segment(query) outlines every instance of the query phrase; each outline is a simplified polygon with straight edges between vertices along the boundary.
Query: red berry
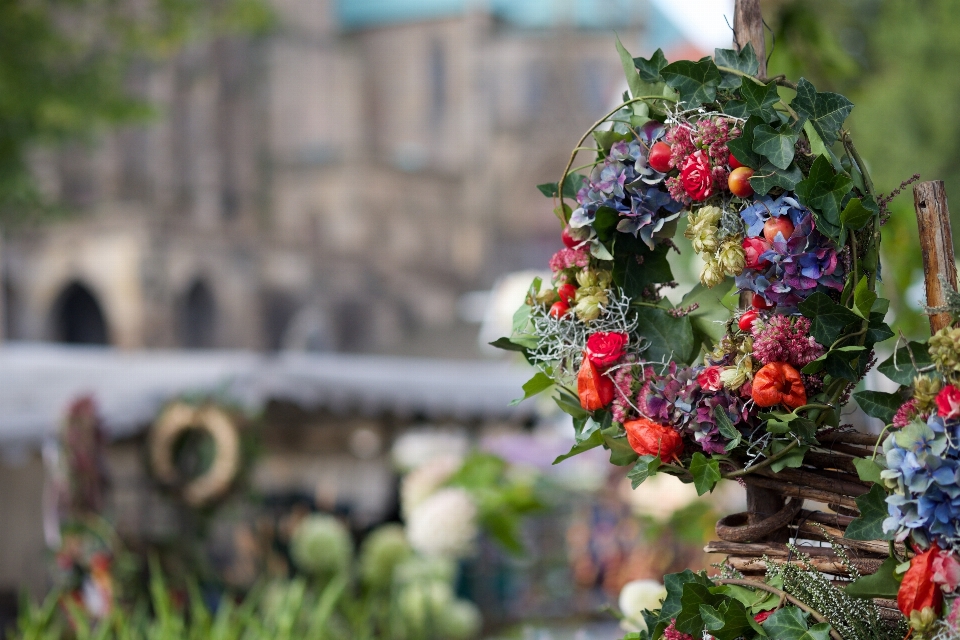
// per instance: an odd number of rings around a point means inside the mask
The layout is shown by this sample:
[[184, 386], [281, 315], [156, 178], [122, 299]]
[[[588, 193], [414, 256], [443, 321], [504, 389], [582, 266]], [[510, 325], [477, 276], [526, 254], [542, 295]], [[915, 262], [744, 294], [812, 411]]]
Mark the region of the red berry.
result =
[[759, 309], [768, 309], [772, 307], [772, 304], [768, 303], [764, 297], [759, 294], [754, 293], [751, 303], [754, 308]]
[[557, 292], [561, 300], [569, 306], [569, 305], [576, 295], [577, 287], [571, 283], [567, 283], [557, 287]]
[[563, 243], [567, 248], [574, 249], [581, 241], [573, 237], [570, 232], [570, 227], [568, 226], [562, 230], [561, 234], [561, 238]]
[[794, 231], [794, 225], [788, 218], [784, 216], [778, 217], [771, 217], [764, 223], [763, 234], [765, 239], [769, 242], [774, 242], [778, 232], [782, 233], [784, 240], [789, 239]]
[[754, 191], [750, 183], [750, 178], [754, 175], [754, 170], [747, 167], [742, 166], [732, 170], [729, 175], [728, 180], [728, 189], [736, 196], [743, 198], [753, 195]]
[[753, 323], [759, 315], [757, 309], [752, 308], [743, 313], [738, 322], [739, 328], [744, 331], [749, 331], [751, 328]]
[[552, 318], [558, 319], [563, 316], [568, 312], [570, 308], [568, 303], [562, 300], [556, 302], [550, 307], [549, 314]]
[[660, 141], [655, 143], [650, 150], [648, 157], [648, 163], [651, 168], [661, 173], [666, 173], [672, 168], [670, 160], [671, 160], [672, 150], [671, 146], [664, 142]]
[[737, 159], [731, 152], [728, 158], [728, 164], [731, 170], [745, 166], [741, 163]]

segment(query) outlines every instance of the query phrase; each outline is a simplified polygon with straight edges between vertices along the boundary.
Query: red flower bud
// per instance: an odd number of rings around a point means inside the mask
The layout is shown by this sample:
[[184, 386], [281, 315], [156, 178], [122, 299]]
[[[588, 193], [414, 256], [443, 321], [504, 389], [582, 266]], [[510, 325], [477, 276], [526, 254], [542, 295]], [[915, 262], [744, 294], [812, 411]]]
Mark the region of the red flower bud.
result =
[[628, 421], [624, 423], [628, 441], [632, 449], [640, 455], [659, 455], [662, 460], [678, 460], [683, 451], [683, 443], [680, 434], [671, 428], [659, 424], [645, 418], [641, 418], [636, 420]]
[[934, 583], [932, 579], [934, 572], [933, 564], [940, 554], [939, 546], [934, 542], [930, 549], [913, 557], [910, 562], [910, 567], [905, 574], [897, 596], [898, 607], [905, 616], [909, 617], [911, 612], [930, 607], [939, 613], [943, 599], [943, 592], [938, 584]]
[[577, 381], [579, 399], [582, 408], [588, 411], [594, 411], [602, 408], [610, 404], [614, 398], [615, 388], [613, 380], [601, 373], [585, 354], [578, 374]]
[[806, 393], [800, 373], [791, 365], [781, 362], [774, 362], [766, 365], [760, 369], [754, 377], [752, 384], [752, 398], [759, 407], [770, 407], [782, 404], [791, 409], [795, 409], [807, 403]]

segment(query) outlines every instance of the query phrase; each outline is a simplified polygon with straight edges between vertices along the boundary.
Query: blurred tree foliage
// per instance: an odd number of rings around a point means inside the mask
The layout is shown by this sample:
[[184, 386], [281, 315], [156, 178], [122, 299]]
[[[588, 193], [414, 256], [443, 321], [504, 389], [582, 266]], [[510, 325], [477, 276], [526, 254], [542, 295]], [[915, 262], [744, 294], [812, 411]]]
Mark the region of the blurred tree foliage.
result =
[[[764, 13], [772, 32], [769, 75], [784, 73], [791, 77], [807, 76], [820, 90], [839, 91], [857, 104], [848, 122], [860, 150], [866, 159], [878, 189], [888, 193], [916, 172], [925, 180], [942, 179], [954, 201], [953, 224], [956, 245], [960, 234], [960, 121], [953, 109], [960, 100], [960, 75], [956, 70], [960, 54], [960, 0], [763, 0]], [[909, 335], [923, 336], [928, 330], [926, 319], [916, 309], [918, 289], [907, 290], [922, 275], [919, 245], [910, 189], [893, 204], [893, 216], [886, 228], [883, 256], [886, 293], [891, 299], [897, 325]]]
[[133, 63], [157, 63], [177, 52], [185, 43], [202, 37], [259, 32], [269, 28], [273, 17], [262, 0], [0, 0], [0, 216], [6, 220], [45, 205], [29, 170], [29, 151], [38, 145], [55, 144], [92, 135], [106, 126], [150, 117], [151, 105], [126, 90]]

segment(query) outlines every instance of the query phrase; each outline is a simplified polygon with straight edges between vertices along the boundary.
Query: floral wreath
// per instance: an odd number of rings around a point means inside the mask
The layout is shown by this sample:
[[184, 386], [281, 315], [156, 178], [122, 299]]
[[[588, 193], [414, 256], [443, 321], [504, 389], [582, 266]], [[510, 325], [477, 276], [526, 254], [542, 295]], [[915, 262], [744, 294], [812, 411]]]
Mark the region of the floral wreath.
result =
[[[492, 344], [521, 353], [539, 372], [524, 386], [525, 398], [550, 389], [559, 407], [573, 417], [575, 444], [558, 462], [599, 446], [609, 450], [612, 463], [628, 467], [634, 488], [655, 473], [673, 474], [705, 495], [722, 479], [800, 467], [809, 453], [827, 450], [831, 435], [845, 431], [840, 411], [875, 360], [875, 345], [894, 336], [884, 319], [890, 302], [877, 296], [879, 233], [894, 193], [880, 197], [844, 124], [854, 105], [839, 93], [819, 92], [809, 80], [760, 79], [754, 49], [716, 50], [714, 58], [668, 63], [660, 49], [650, 59], [634, 58], [617, 42], [629, 89], [621, 104], [594, 124], [577, 143], [559, 181], [537, 187], [555, 202], [564, 247], [550, 259], [551, 283], [535, 280], [515, 317], [512, 335]], [[790, 595], [791, 563], [769, 571], [767, 583], [749, 583], [752, 595], [743, 595], [735, 571], [717, 582], [691, 572], [666, 577], [669, 594], [660, 611], [644, 612], [647, 630], [627, 637], [806, 638], [902, 637], [907, 624], [919, 635], [943, 632], [949, 616], [960, 619], [960, 606], [946, 608], [960, 578], [960, 442], [960, 328], [933, 338], [930, 357], [912, 342], [879, 369], [908, 387], [896, 395], [864, 390], [853, 395], [868, 414], [904, 427], [882, 444], [886, 457], [857, 459], [859, 478], [874, 487], [857, 501], [859, 539], [913, 540], [914, 546], [894, 548], [879, 572], [858, 579], [844, 592], [817, 574], [841, 605], [833, 616]], [[680, 230], [703, 262], [699, 283], [674, 306], [661, 292], [676, 285], [667, 256]], [[870, 598], [898, 597], [903, 619], [886, 627]], [[584, 151], [593, 155], [590, 163], [573, 169], [575, 158]]]

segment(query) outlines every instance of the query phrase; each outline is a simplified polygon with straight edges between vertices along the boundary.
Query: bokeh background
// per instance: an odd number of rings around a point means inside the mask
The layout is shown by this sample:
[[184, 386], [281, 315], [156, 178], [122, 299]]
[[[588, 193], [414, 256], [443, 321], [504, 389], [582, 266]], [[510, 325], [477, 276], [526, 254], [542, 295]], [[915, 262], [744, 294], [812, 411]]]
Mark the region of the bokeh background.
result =
[[[738, 509], [737, 489], [706, 503], [665, 484], [632, 493], [601, 454], [557, 472], [549, 463], [570, 446], [573, 434], [547, 403], [506, 407], [526, 376], [515, 361], [485, 344], [504, 334], [530, 280], [560, 245], [558, 224], [535, 185], [557, 180], [577, 137], [617, 102], [625, 87], [614, 35], [635, 55], [697, 59], [731, 43], [732, 0], [36, 0], [1, 0], [0, 5], [0, 312], [4, 346], [0, 350], [0, 517], [8, 533], [0, 551], [0, 613], [10, 619], [22, 588], [38, 594], [50, 587], [50, 449], [71, 399], [88, 392], [100, 406], [112, 479], [105, 508], [120, 533], [140, 545], [172, 549], [184, 529], [210, 554], [208, 580], [242, 587], [273, 565], [260, 534], [299, 512], [337, 513], [359, 541], [375, 524], [400, 518], [397, 495], [404, 451], [463, 450], [479, 447], [547, 477], [547, 510], [524, 525], [532, 555], [520, 561], [491, 548], [463, 568], [458, 589], [480, 603], [492, 632], [572, 614], [590, 619], [630, 580], [711, 562], [698, 551], [718, 513]], [[770, 75], [802, 76], [857, 103], [848, 123], [881, 191], [889, 192], [913, 175], [945, 181], [948, 195], [960, 196], [960, 0], [764, 0]], [[258, 448], [243, 493], [208, 522], [152, 485], [143, 452], [148, 427], [165, 401], [191, 395], [236, 403], [259, 425]], [[882, 247], [883, 287], [892, 304], [888, 321], [910, 338], [927, 332], [916, 227], [909, 190], [895, 202]], [[697, 276], [688, 254], [673, 259], [681, 288]]]

